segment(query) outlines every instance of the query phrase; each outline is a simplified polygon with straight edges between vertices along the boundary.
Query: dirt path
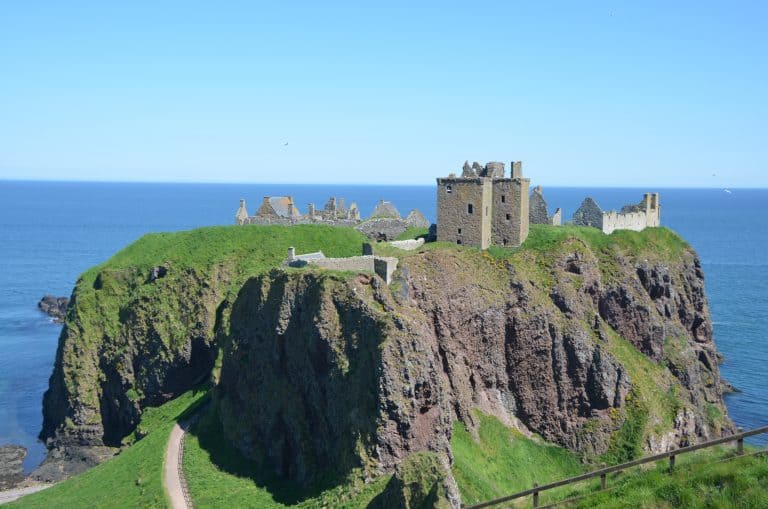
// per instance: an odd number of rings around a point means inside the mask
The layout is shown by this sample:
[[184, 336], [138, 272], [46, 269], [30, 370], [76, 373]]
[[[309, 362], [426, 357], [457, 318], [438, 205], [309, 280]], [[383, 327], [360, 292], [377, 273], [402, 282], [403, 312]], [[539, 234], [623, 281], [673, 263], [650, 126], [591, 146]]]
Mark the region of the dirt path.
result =
[[170, 435], [165, 454], [163, 471], [163, 476], [166, 493], [173, 509], [192, 509], [192, 504], [187, 489], [182, 467], [183, 448], [184, 436], [191, 422], [175, 423]]
[[33, 486], [21, 488], [16, 488], [4, 491], [0, 491], [0, 505], [11, 502], [26, 495], [48, 488], [54, 484], [42, 484]]

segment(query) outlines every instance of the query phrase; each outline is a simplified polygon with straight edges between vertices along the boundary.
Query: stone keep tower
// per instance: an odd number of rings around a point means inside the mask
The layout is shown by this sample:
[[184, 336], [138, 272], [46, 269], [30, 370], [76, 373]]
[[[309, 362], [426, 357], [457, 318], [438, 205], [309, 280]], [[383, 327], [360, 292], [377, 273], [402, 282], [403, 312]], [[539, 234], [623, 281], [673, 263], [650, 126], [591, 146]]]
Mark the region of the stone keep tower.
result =
[[522, 162], [512, 162], [512, 178], [506, 178], [504, 164], [499, 162], [490, 162], [483, 167], [476, 162], [471, 166], [465, 161], [461, 177], [451, 174], [446, 178], [437, 178], [437, 205], [438, 211], [437, 240], [479, 247], [486, 250], [490, 245], [509, 246], [518, 246], [527, 238], [529, 229], [529, 190], [530, 180], [522, 177]]

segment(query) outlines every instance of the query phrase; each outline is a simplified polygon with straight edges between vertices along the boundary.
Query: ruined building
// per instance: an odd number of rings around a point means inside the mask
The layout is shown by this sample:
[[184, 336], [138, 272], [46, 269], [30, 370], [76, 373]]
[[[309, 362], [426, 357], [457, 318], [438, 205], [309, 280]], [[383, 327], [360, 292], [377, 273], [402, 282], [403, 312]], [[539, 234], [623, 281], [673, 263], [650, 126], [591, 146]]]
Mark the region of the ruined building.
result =
[[265, 196], [260, 207], [254, 215], [249, 215], [245, 203], [242, 199], [235, 215], [235, 224], [240, 225], [276, 225], [319, 224], [353, 227], [371, 239], [389, 241], [394, 239], [409, 228], [427, 228], [431, 225], [420, 211], [414, 209], [403, 219], [394, 204], [388, 201], [380, 200], [369, 218], [363, 220], [357, 204], [353, 202], [346, 208], [344, 198], [331, 197], [321, 209], [317, 209], [313, 203], [308, 204], [307, 214], [301, 214], [291, 196]]
[[478, 247], [485, 249], [491, 245], [510, 246], [518, 246], [527, 238], [529, 227], [529, 180], [522, 177], [522, 162], [511, 162], [511, 178], [505, 177], [505, 164], [500, 162], [490, 162], [483, 167], [476, 162], [471, 166], [465, 161], [461, 177], [451, 174], [446, 178], [437, 178], [437, 240]]
[[605, 233], [609, 234], [616, 230], [631, 230], [640, 231], [648, 227], [660, 227], [660, 206], [658, 193], [645, 193], [643, 199], [637, 204], [625, 205], [620, 212], [612, 211], [603, 211], [597, 203], [591, 198], [586, 198], [573, 216], [573, 224], [580, 226], [591, 226], [600, 229]]
[[529, 224], [544, 224], [558, 226], [562, 225], [562, 211], [558, 207], [551, 217], [548, 213], [548, 209], [546, 201], [544, 198], [541, 186], [535, 186], [531, 194], [529, 204]]

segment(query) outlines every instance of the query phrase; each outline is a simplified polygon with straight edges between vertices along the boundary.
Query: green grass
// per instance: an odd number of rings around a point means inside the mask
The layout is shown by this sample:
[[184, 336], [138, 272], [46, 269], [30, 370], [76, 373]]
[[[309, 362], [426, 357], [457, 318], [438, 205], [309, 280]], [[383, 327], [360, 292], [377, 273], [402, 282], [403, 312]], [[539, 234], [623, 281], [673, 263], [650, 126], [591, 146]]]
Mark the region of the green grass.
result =
[[479, 441], [476, 441], [461, 422], [454, 423], [451, 443], [454, 454], [453, 474], [456, 480], [464, 503], [470, 504], [488, 500], [531, 488], [534, 482], [541, 484], [581, 473], [582, 467], [577, 456], [562, 448], [524, 437], [520, 433], [505, 426], [496, 418], [477, 412], [476, 416], [480, 419], [479, 433]]
[[559, 247], [568, 239], [575, 238], [582, 241], [595, 251], [614, 247], [627, 250], [634, 253], [643, 252], [651, 252], [667, 255], [677, 255], [688, 248], [688, 244], [678, 235], [671, 230], [663, 227], [655, 228], [648, 228], [640, 232], [625, 230], [618, 230], [609, 235], [604, 234], [596, 228], [567, 225], [560, 226], [540, 225], [530, 225], [529, 236], [521, 247], [525, 249], [541, 252], [549, 252]]
[[290, 482], [277, 478], [270, 469], [259, 462], [244, 458], [226, 439], [217, 414], [210, 410], [196, 424], [186, 439], [183, 466], [195, 506], [199, 508], [229, 507], [280, 508], [284, 507], [319, 508], [364, 508], [385, 488], [391, 476], [382, 476], [366, 485], [361, 479], [351, 476], [347, 483], [332, 489], [323, 490], [303, 489]]
[[[668, 473], [668, 464], [665, 460], [649, 470], [637, 469], [609, 480], [608, 487], [613, 489], [592, 495], [579, 501], [575, 506], [581, 508], [621, 508], [628, 507], [641, 508], [673, 508], [682, 507], [694, 509], [701, 508], [768, 508], [768, 456], [748, 456], [721, 461], [720, 452], [709, 452], [704, 454], [698, 454], [689, 461], [677, 465], [673, 473]], [[592, 488], [581, 492], [574, 492], [573, 495], [582, 495], [596, 489]]]
[[258, 272], [278, 266], [287, 256], [287, 247], [294, 246], [298, 254], [321, 250], [329, 257], [341, 257], [362, 254], [362, 245], [368, 239], [354, 229], [321, 225], [269, 226], [249, 225], [245, 226], [221, 226], [200, 228], [188, 231], [148, 234], [117, 253], [106, 262], [89, 270], [85, 277], [94, 278], [97, 273], [105, 269], [144, 269], [170, 262], [173, 268], [205, 268], [229, 262], [236, 262], [240, 270], [246, 272]]
[[166, 507], [167, 503], [162, 482], [163, 457], [170, 432], [176, 420], [197, 406], [207, 394], [206, 390], [192, 390], [159, 407], [147, 409], [140, 424], [141, 433], [147, 433], [144, 437], [115, 457], [85, 472], [48, 489], [26, 496], [6, 506], [16, 508], [86, 508], [109, 507]]
[[402, 240], [417, 239], [421, 237], [426, 237], [429, 232], [429, 228], [415, 227], [409, 227], [402, 233], [395, 238], [395, 240]]

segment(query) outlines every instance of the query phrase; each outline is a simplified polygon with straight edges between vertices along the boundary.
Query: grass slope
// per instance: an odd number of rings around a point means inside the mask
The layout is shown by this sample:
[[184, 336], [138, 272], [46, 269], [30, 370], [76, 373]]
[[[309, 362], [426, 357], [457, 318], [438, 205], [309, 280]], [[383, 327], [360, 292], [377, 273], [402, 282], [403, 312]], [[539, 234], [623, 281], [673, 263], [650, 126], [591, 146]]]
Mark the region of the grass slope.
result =
[[331, 507], [336, 508], [365, 508], [385, 487], [391, 476], [382, 476], [366, 485], [362, 480], [352, 479], [346, 484], [320, 492], [302, 489], [291, 483], [277, 478], [269, 468], [245, 458], [225, 439], [218, 416], [210, 410], [197, 422], [186, 439], [183, 466], [195, 507], [202, 508], [247, 507], [270, 509], [286, 507], [317, 508]]
[[[693, 509], [716, 508], [768, 508], [768, 455], [739, 457], [723, 460], [719, 451], [697, 455], [689, 461], [677, 465], [674, 472], [669, 474], [667, 462], [660, 462], [655, 468], [648, 470], [636, 470], [609, 481], [607, 491], [589, 496], [568, 507], [617, 509], [627, 507], [640, 509], [685, 507]], [[596, 489], [592, 488], [581, 493], [574, 492], [575, 497]], [[733, 455], [728, 453], [726, 458]]]
[[494, 417], [477, 412], [480, 423], [477, 442], [461, 422], [454, 423], [451, 445], [454, 453], [453, 474], [456, 480], [464, 504], [472, 504], [496, 498], [532, 487], [535, 481], [541, 484], [581, 473], [583, 468], [576, 456], [565, 449], [539, 441], [528, 439], [518, 432], [507, 427]]
[[6, 506], [16, 508], [53, 508], [140, 507], [166, 507], [167, 503], [162, 482], [163, 457], [170, 432], [176, 420], [195, 407], [208, 394], [204, 389], [188, 392], [157, 408], [148, 409], [143, 415], [140, 427], [145, 436], [114, 458], [48, 489], [26, 496]]
[[205, 268], [234, 261], [241, 272], [258, 272], [278, 266], [287, 255], [287, 247], [294, 246], [298, 254], [322, 250], [327, 257], [337, 257], [359, 255], [367, 238], [354, 229], [321, 225], [269, 226], [248, 225], [244, 226], [221, 226], [200, 228], [188, 231], [148, 234], [117, 253], [106, 262], [87, 271], [84, 277], [93, 279], [99, 271], [106, 269], [146, 269], [169, 262], [175, 267], [186, 268]]

